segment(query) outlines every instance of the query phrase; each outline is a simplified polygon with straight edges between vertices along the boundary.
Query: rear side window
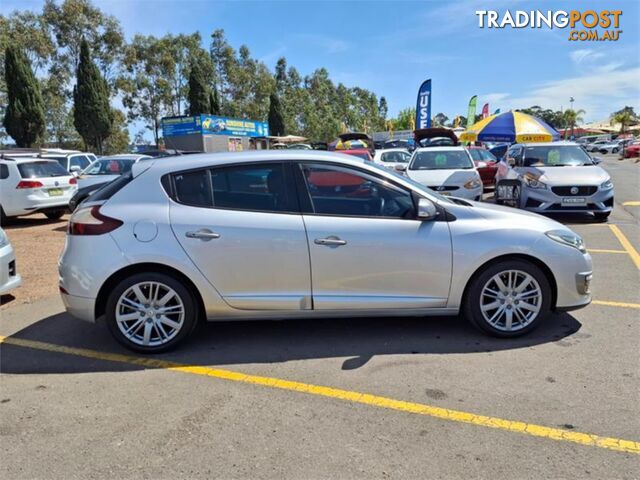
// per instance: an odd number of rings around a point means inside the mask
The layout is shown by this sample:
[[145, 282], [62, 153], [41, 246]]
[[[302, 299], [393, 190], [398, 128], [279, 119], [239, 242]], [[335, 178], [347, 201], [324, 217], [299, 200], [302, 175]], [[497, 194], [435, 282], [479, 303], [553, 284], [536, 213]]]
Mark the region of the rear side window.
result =
[[188, 205], [200, 207], [212, 207], [213, 203], [209, 170], [200, 170], [198, 171], [184, 172], [173, 175], [174, 192], [176, 201]]
[[18, 169], [22, 178], [34, 178], [51, 177], [68, 176], [69, 174], [66, 169], [62, 167], [59, 163], [52, 161], [35, 161], [37, 162], [19, 163], [18, 165]]
[[0, 179], [5, 179], [9, 177], [9, 173], [8, 168], [6, 164], [0, 164]]
[[261, 163], [257, 165], [242, 165], [179, 173], [173, 174], [173, 197], [177, 202], [193, 206], [231, 209], [251, 211], [280, 212], [298, 212], [297, 208], [294, 203], [296, 198], [288, 185], [285, 169], [283, 165], [278, 163], [272, 164]]
[[120, 176], [102, 187], [92, 194], [90, 198], [91, 201], [101, 201], [110, 199], [111, 197], [129, 183], [133, 179], [131, 172], [129, 172]]

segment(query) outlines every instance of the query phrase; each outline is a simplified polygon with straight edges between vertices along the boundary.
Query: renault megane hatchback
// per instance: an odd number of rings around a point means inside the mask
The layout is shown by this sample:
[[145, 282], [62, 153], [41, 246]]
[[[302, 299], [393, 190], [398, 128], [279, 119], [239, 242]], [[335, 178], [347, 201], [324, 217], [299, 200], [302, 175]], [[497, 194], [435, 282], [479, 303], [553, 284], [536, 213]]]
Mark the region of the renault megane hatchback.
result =
[[422, 185], [381, 166], [334, 153], [310, 151], [271, 151], [222, 154], [198, 154], [180, 160], [158, 159], [135, 163], [131, 170], [97, 192], [77, 209], [69, 221], [66, 243], [59, 262], [60, 291], [68, 312], [87, 321], [104, 320], [117, 340], [130, 349], [148, 353], [166, 350], [186, 339], [199, 320], [271, 319], [328, 317], [457, 315], [460, 311], [479, 329], [494, 336], [511, 337], [528, 333], [548, 317], [551, 311], [581, 308], [590, 303], [591, 260], [580, 237], [561, 224], [541, 216], [508, 208], [441, 196]]

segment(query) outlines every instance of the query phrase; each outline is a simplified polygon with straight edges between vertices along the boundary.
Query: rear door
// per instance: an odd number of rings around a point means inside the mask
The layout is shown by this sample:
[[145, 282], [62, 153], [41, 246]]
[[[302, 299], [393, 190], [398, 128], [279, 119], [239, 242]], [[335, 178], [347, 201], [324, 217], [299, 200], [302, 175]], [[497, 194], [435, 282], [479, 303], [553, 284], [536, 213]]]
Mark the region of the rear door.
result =
[[310, 250], [314, 309], [324, 310], [445, 307], [448, 298], [451, 275], [452, 250], [448, 223], [444, 221], [422, 221], [415, 218], [412, 194], [405, 188], [360, 169], [329, 163], [301, 163], [296, 171]]
[[17, 165], [22, 180], [26, 182], [34, 182], [35, 187], [18, 189], [30, 195], [32, 199], [41, 200], [45, 203], [58, 203], [57, 200], [63, 201], [68, 200], [76, 189], [76, 182], [70, 174], [55, 160], [46, 160], [42, 159], [31, 162], [19, 162]]
[[267, 163], [243, 164], [176, 173], [171, 176], [172, 202], [170, 209], [170, 218], [173, 231], [181, 245], [197, 267], [209, 280], [229, 305], [235, 308], [250, 310], [300, 310], [311, 309], [311, 288], [309, 255], [305, 230], [290, 175], [290, 167], [283, 163]]

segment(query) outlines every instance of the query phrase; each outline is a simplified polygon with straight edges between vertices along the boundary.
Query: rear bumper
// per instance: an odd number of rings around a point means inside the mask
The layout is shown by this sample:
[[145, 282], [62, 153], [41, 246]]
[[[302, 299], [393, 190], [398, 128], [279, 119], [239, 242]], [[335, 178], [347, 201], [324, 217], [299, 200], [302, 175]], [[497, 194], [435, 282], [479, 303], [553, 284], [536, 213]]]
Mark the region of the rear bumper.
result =
[[95, 319], [94, 315], [95, 309], [95, 299], [76, 296], [61, 292], [61, 297], [66, 310], [69, 314], [78, 319], [94, 323]]
[[43, 213], [48, 211], [65, 210], [67, 209], [71, 196], [66, 196], [49, 200], [39, 200], [27, 201], [11, 212], [7, 212], [8, 217], [9, 216], [27, 215], [37, 213]]

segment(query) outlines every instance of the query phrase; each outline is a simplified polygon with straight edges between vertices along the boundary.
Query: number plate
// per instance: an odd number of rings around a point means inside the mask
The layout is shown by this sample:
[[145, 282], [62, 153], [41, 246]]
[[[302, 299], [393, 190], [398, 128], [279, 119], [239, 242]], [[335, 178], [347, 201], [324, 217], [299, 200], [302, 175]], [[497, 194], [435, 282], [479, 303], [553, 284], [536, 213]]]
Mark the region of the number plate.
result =
[[567, 204], [585, 204], [586, 202], [586, 198], [580, 197], [568, 197], [562, 199], [562, 203]]
[[53, 188], [55, 189], [49, 189], [48, 192], [49, 196], [62, 196], [63, 194], [63, 190], [58, 188]]

